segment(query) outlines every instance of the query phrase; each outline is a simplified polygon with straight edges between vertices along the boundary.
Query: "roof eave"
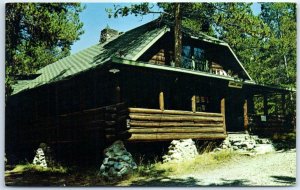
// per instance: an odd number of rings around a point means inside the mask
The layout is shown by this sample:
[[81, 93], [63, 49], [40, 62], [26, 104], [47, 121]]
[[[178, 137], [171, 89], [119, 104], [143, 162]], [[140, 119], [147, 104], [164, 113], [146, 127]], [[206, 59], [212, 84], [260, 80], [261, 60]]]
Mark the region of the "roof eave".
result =
[[225, 76], [221, 75], [217, 75], [205, 72], [192, 70], [183, 68], [175, 67], [170, 66], [153, 64], [139, 61], [135, 61], [122, 58], [118, 57], [112, 57], [112, 63], [122, 64], [127, 65], [138, 67], [148, 68], [153, 69], [163, 70], [167, 71], [176, 72], [182, 73], [195, 75], [200, 76], [209, 77], [213, 78], [226, 80], [230, 81], [234, 81], [235, 79], [232, 77]]

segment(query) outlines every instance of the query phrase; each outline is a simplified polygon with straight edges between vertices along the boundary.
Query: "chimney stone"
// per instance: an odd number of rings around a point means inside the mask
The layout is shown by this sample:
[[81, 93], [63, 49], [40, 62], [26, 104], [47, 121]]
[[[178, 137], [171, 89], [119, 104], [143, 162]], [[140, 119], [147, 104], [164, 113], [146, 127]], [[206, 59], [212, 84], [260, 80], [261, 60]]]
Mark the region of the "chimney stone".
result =
[[98, 40], [102, 43], [106, 42], [107, 41], [111, 38], [120, 34], [119, 33], [117, 30], [112, 29], [107, 25], [105, 29], [104, 27], [103, 31], [102, 29], [100, 35], [100, 40]]

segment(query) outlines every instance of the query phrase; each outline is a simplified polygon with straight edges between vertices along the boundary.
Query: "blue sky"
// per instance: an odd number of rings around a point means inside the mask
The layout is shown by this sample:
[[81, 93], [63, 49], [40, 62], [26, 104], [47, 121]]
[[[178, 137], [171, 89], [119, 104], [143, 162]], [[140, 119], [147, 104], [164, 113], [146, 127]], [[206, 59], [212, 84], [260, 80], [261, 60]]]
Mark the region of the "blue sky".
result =
[[[100, 31], [108, 25], [110, 28], [118, 30], [120, 32], [125, 32], [136, 27], [151, 21], [155, 19], [160, 15], [156, 14], [150, 14], [142, 17], [138, 16], [136, 17], [132, 15], [126, 17], [112, 18], [108, 18], [108, 15], [104, 8], [112, 8], [113, 10], [114, 4], [112, 3], [83, 3], [87, 8], [80, 13], [80, 19], [84, 24], [83, 28], [85, 32], [84, 34], [80, 36], [80, 40], [76, 41], [71, 47], [71, 55], [90, 46], [98, 43], [100, 38]], [[260, 10], [260, 4], [254, 3], [252, 7], [253, 8], [254, 14], [258, 14]], [[118, 3], [118, 5], [127, 5], [131, 5], [128, 3]], [[157, 10], [159, 9], [156, 5], [153, 10]]]
[[[138, 16], [136, 17], [132, 15], [125, 17], [112, 18], [108, 18], [108, 15], [104, 8], [114, 8], [114, 4], [110, 3], [85, 3], [86, 7], [84, 11], [80, 13], [80, 19], [84, 24], [83, 28], [85, 32], [84, 34], [80, 36], [80, 40], [75, 42], [71, 48], [71, 54], [75, 53], [99, 42], [100, 36], [100, 31], [108, 25], [110, 28], [118, 30], [120, 32], [125, 32], [136, 27], [151, 21], [155, 19], [160, 15], [156, 14], [150, 14], [142, 17]], [[118, 5], [130, 5], [123, 3], [118, 3]], [[158, 7], [153, 7], [157, 10], [158, 10]]]

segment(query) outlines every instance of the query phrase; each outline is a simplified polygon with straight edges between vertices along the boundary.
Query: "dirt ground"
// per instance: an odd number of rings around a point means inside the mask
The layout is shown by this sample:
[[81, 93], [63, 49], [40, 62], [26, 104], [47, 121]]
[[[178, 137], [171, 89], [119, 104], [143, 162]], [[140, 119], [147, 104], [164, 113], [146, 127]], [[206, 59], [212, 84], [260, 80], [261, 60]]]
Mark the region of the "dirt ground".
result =
[[271, 153], [262, 155], [250, 156], [240, 156], [216, 166], [211, 166], [208, 168], [204, 168], [199, 171], [194, 171], [190, 174], [169, 176], [164, 175], [142, 179], [138, 179], [134, 181], [109, 182], [103, 181], [97, 174], [97, 170], [85, 170], [73, 172], [69, 172], [65, 174], [56, 174], [34, 173], [30, 172], [19, 174], [21, 173], [10, 173], [8, 168], [5, 174], [5, 181], [7, 186], [168, 186], [191, 186], [189, 187], [198, 186], [294, 186], [296, 183], [296, 149], [291, 150]]

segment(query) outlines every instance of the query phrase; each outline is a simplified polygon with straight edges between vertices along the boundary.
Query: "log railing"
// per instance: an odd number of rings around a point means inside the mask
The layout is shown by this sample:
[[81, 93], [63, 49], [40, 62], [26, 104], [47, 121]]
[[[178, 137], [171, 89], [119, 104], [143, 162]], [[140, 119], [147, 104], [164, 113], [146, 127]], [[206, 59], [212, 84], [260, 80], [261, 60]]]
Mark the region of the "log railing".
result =
[[131, 133], [131, 138], [130, 136], [129, 141], [154, 141], [163, 140], [184, 139], [188, 138], [199, 139], [224, 139], [226, 136], [226, 130], [224, 124], [224, 118], [222, 113], [216, 113], [198, 112], [175, 110], [148, 109], [142, 108], [129, 108], [129, 127], [130, 125], [129, 133]]

